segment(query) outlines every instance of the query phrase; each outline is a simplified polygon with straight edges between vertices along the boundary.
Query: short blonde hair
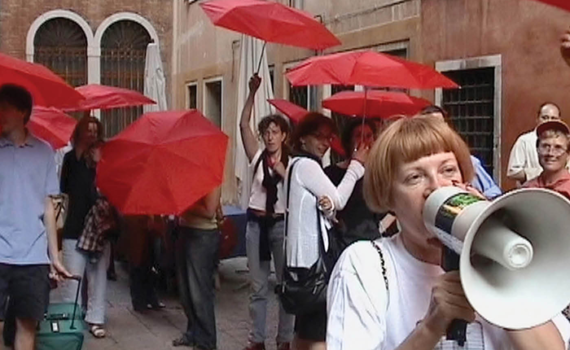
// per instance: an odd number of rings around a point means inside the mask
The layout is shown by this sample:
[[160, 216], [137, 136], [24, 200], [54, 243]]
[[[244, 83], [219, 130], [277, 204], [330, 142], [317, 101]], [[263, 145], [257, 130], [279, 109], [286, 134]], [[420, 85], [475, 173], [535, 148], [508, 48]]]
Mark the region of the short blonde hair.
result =
[[381, 212], [388, 210], [393, 203], [392, 188], [399, 166], [406, 163], [413, 162], [423, 157], [444, 152], [453, 152], [457, 160], [464, 181], [471, 181], [474, 177], [474, 170], [470, 155], [469, 148], [459, 135], [443, 121], [432, 117], [424, 117], [420, 118], [402, 118], [392, 123], [383, 132], [375, 143], [368, 157], [364, 179], [364, 195], [367, 205], [372, 211]]

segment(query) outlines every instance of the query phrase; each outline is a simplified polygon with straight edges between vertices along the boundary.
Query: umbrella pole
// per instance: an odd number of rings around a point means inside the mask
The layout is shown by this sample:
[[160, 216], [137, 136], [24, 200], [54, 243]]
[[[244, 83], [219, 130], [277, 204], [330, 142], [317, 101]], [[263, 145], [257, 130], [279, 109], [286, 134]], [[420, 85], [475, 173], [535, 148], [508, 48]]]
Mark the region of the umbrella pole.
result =
[[263, 45], [261, 54], [259, 60], [258, 67], [256, 73], [256, 75], [258, 75], [260, 71], [262, 63], [264, 52], [265, 54], [265, 49], [267, 44], [266, 40]]
[[366, 85], [364, 88], [364, 108], [362, 120], [361, 135], [361, 144], [363, 143], [364, 139], [364, 131], [365, 121], [367, 113], [367, 102], [368, 88]]

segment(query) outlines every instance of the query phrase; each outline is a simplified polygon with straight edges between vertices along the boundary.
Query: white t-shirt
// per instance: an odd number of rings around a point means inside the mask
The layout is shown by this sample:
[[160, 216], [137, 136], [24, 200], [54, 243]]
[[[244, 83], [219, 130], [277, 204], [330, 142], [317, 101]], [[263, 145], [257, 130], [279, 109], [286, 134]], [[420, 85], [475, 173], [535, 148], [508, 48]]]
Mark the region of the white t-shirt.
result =
[[[389, 286], [389, 296], [382, 276], [381, 261], [378, 253], [370, 241], [357, 242], [346, 249], [334, 268], [328, 288], [328, 301], [327, 350], [391, 350], [396, 348], [412, 333], [418, 322], [424, 318], [430, 302], [431, 290], [438, 276], [444, 273], [440, 267], [422, 262], [414, 258], [405, 248], [399, 234], [393, 237], [378, 240], [384, 256]], [[507, 335], [503, 329], [492, 325], [479, 317], [467, 327], [467, 342], [462, 349], [455, 342], [442, 339], [434, 350], [509, 350], [513, 348]], [[567, 345], [570, 337], [570, 323], [561, 315], [553, 319]]]
[[[257, 169], [254, 168], [260, 159], [262, 152], [260, 148], [250, 163], [251, 172], [255, 171], [251, 186], [251, 191], [249, 203], [249, 208], [262, 211], [266, 211], [266, 190], [262, 184], [264, 176], [263, 171], [263, 161], [259, 162]], [[276, 202], [274, 208], [276, 214], [283, 214], [285, 211], [285, 202], [283, 181], [278, 183], [277, 188], [278, 193]], [[271, 168], [268, 173], [273, 176], [274, 172]]]
[[[321, 227], [318, 227], [318, 216], [321, 212], [317, 210], [317, 199], [327, 195], [331, 200], [335, 209], [342, 210], [350, 197], [356, 183], [364, 174], [365, 169], [362, 164], [355, 160], [351, 161], [346, 173], [338, 187], [335, 186], [324, 172], [320, 164], [309, 158], [299, 157], [292, 160], [287, 176], [291, 176], [290, 187], [289, 209], [287, 216], [287, 231], [286, 248], [287, 254], [286, 258], [287, 266], [308, 268], [316, 262], [319, 256], [318, 235], [324, 233], [324, 220], [321, 221]], [[326, 250], [329, 245], [325, 234], [324, 245]], [[289, 181], [287, 177], [286, 183]]]

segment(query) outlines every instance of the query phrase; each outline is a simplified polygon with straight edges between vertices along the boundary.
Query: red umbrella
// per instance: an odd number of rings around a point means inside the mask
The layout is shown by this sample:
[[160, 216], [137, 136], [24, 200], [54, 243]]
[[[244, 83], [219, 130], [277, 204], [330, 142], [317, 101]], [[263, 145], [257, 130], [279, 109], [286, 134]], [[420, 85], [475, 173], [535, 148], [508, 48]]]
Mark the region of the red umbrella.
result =
[[310, 14], [284, 5], [277, 2], [264, 0], [212, 0], [199, 4], [214, 24], [222, 27], [255, 37], [264, 41], [317, 50], [321, 50], [342, 44], [323, 24], [314, 19]]
[[336, 94], [326, 99], [322, 102], [322, 106], [334, 112], [346, 115], [386, 118], [399, 114], [408, 115], [414, 115], [432, 103], [424, 99], [410, 96], [404, 93], [398, 92], [392, 92], [373, 90], [368, 91], [344, 91]]
[[55, 149], [63, 148], [70, 140], [77, 123], [76, 119], [75, 119], [59, 110], [54, 108], [35, 107], [33, 111], [28, 126], [31, 133], [47, 142]]
[[152, 104], [156, 104], [156, 102], [140, 93], [137, 91], [123, 88], [94, 84], [77, 87], [76, 89], [85, 99], [75, 106], [71, 108], [65, 109], [68, 111], [84, 111], [98, 109], [109, 109], [125, 107], [131, 107]]
[[567, 0], [536, 0], [553, 6], [555, 6], [565, 10], [570, 11], [570, 2]]
[[75, 105], [84, 98], [70, 86], [60, 77], [44, 66], [37, 64], [31, 63], [0, 53], [0, 85], [7, 84], [14, 84], [22, 86], [29, 90], [33, 97], [35, 105], [48, 106], [61, 108]]
[[291, 119], [294, 123], [298, 123], [303, 117], [309, 113], [309, 111], [287, 100], [283, 99], [268, 99], [267, 101], [286, 116]]
[[122, 132], [102, 147], [102, 158], [98, 165], [97, 174], [97, 185], [105, 196], [125, 215], [143, 215], [180, 214], [197, 201], [222, 183], [228, 141], [228, 137], [197, 110], [146, 113]]
[[363, 85], [369, 87], [415, 88], [422, 89], [445, 88], [455, 88], [460, 87], [448, 78], [428, 66], [406, 60], [393, 56], [372, 51], [358, 51], [354, 52], [347, 52], [309, 58], [290, 70], [285, 75], [293, 86], [330, 84], [345, 85]]

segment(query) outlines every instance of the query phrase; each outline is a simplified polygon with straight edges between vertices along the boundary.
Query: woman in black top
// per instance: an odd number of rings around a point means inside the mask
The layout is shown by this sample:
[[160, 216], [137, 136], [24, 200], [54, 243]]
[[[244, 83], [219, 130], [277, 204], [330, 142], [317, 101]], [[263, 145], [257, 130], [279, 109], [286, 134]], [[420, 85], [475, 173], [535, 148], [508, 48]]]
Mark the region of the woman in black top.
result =
[[[368, 209], [363, 197], [363, 183], [362, 179], [357, 182], [350, 198], [343, 210], [338, 212], [336, 217], [338, 221], [333, 230], [341, 250], [356, 241], [361, 240], [373, 240], [381, 236], [381, 233], [388, 235], [395, 233], [395, 224], [380, 230], [379, 225], [382, 220], [386, 217], [386, 221], [392, 222], [387, 214], [375, 214]], [[347, 160], [330, 166], [325, 169], [325, 173], [337, 187], [347, 171], [348, 164], [354, 151], [360, 143], [370, 146], [375, 142], [376, 126], [374, 122], [367, 118], [364, 122], [359, 118], [355, 118], [345, 127], [341, 136], [341, 141], [344, 149], [347, 155]]]
[[[87, 275], [88, 283], [88, 294], [87, 311], [85, 319], [90, 326], [90, 331], [96, 338], [101, 338], [106, 335], [103, 327], [105, 315], [106, 272], [110, 253], [110, 245], [107, 244], [102, 255], [97, 260], [91, 260], [88, 255], [76, 249], [77, 241], [84, 230], [86, 216], [94, 204], [97, 198], [97, 190], [95, 184], [96, 164], [100, 157], [97, 145], [102, 143], [102, 126], [98, 119], [86, 115], [78, 122], [72, 137], [73, 149], [64, 156], [60, 181], [61, 192], [67, 194], [69, 198], [68, 212], [63, 229], [63, 260], [73, 275]], [[76, 281], [68, 280], [62, 286], [62, 297], [64, 302], [74, 302], [75, 292], [78, 286]]]

